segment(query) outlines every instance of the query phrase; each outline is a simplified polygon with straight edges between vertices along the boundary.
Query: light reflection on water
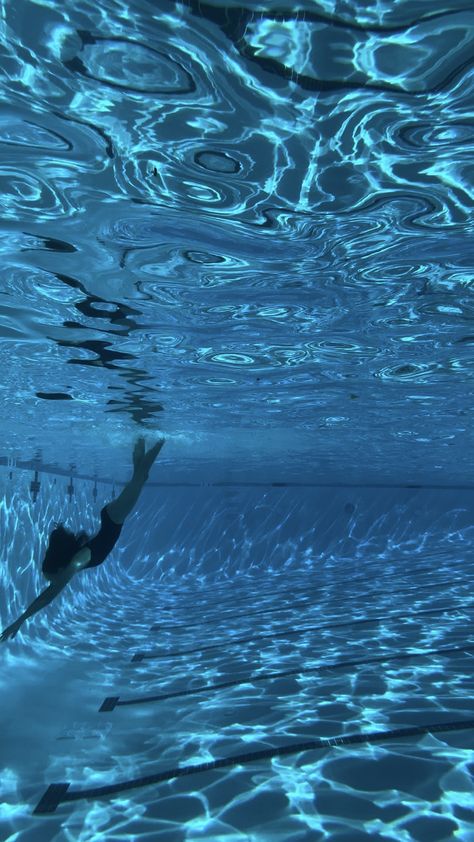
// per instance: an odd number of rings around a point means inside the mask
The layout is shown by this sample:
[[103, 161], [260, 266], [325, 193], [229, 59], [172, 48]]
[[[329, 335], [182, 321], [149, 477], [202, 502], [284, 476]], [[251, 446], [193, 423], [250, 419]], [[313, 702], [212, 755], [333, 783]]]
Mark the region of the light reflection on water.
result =
[[[166, 448], [111, 560], [79, 580], [2, 650], [1, 838], [20, 840], [36, 832], [61, 842], [107, 839], [315, 840], [333, 837], [472, 841], [472, 731], [456, 731], [267, 758], [98, 798], [65, 803], [48, 817], [31, 814], [49, 784], [67, 780], [75, 791], [285, 744], [472, 718], [471, 559], [471, 492], [367, 489], [367, 485], [472, 486], [471, 376], [472, 196], [472, 2], [363, 4], [301, 1], [296, 11], [278, 0], [260, 3], [147, 0], [64, 3], [23, 0], [2, 6], [0, 78], [0, 338], [2, 459], [0, 605], [3, 628], [44, 586], [39, 566], [53, 521], [93, 532], [99, 508], [129, 476], [131, 444], [139, 433], [165, 432]], [[40, 468], [38, 500], [31, 500], [31, 464]], [[100, 713], [105, 698], [135, 701]], [[110, 480], [92, 498], [92, 476]]]

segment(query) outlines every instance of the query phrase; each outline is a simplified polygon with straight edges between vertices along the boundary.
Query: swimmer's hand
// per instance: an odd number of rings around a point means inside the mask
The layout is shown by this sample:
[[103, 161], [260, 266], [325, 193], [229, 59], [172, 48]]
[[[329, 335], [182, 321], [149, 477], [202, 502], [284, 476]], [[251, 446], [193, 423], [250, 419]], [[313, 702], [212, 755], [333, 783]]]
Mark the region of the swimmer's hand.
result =
[[18, 632], [22, 624], [22, 620], [17, 620], [4, 630], [4, 632], [0, 636], [0, 641], [6, 641], [9, 637], [14, 638]]

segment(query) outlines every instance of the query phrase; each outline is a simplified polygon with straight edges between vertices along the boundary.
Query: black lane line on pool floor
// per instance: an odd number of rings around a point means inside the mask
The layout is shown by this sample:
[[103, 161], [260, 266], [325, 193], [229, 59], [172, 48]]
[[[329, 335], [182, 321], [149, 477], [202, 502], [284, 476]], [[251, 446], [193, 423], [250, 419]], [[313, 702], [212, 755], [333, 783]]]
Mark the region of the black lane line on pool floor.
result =
[[418, 610], [412, 615], [404, 613], [358, 620], [350, 620], [342, 623], [305, 627], [301, 629], [287, 629], [282, 631], [243, 638], [231, 637], [221, 643], [208, 645], [190, 649], [156, 653], [138, 652], [131, 659], [131, 663], [140, 662], [146, 659], [163, 659], [182, 656], [225, 648], [230, 649], [245, 643], [254, 643], [264, 640], [274, 640], [278, 638], [287, 638], [302, 635], [313, 631], [318, 632], [352, 626], [400, 620], [408, 622], [417, 620], [420, 615], [440, 614], [452, 611], [466, 611], [474, 609], [474, 605], [466, 606], [450, 605], [440, 609], [424, 609]]
[[327, 739], [317, 739], [285, 746], [256, 751], [189, 766], [178, 767], [155, 774], [133, 779], [110, 785], [69, 792], [70, 783], [58, 783], [50, 785], [33, 811], [33, 815], [53, 814], [60, 804], [92, 798], [99, 798], [141, 787], [159, 783], [179, 777], [280, 757], [303, 752], [335, 747], [362, 744], [371, 744], [382, 741], [406, 738], [441, 732], [467, 730], [474, 729], [474, 719], [468, 719], [421, 726], [403, 728], [387, 731], [348, 735]]
[[[318, 577], [330, 577], [330, 583], [346, 582], [346, 575], [337, 576], [337, 570], [326, 568], [324, 560], [315, 559], [319, 564], [293, 572], [289, 571], [281, 572], [273, 575], [265, 589], [261, 588], [258, 592], [271, 595], [275, 593], [288, 593], [288, 588], [304, 590], [307, 584], [306, 580], [313, 574]], [[190, 607], [200, 600], [207, 604], [208, 589], [212, 587], [212, 596], [222, 590], [221, 598], [226, 596], [231, 602], [246, 601], [252, 599], [255, 593], [255, 587], [259, 585], [259, 580], [255, 577], [253, 580], [240, 583], [235, 593], [235, 584], [230, 581], [215, 584], [211, 582], [195, 591], [176, 591], [175, 595], [189, 600]], [[366, 581], [368, 571], [372, 577], [378, 572], [383, 580], [398, 577], [404, 572], [399, 570], [387, 573], [387, 567], [395, 563], [386, 559], [380, 559], [371, 562], [369, 572], [366, 567], [350, 581]], [[411, 577], [419, 573], [433, 572], [433, 562], [431, 558], [427, 561], [422, 561], [417, 565], [404, 570]], [[473, 568], [473, 562], [467, 562], [463, 561], [458, 572], [464, 574], [465, 569]], [[278, 585], [282, 579], [282, 586]], [[225, 592], [231, 591], [228, 596]], [[266, 585], [268, 580], [265, 576]]]
[[[224, 612], [216, 613], [212, 619], [201, 620], [196, 622], [171, 625], [154, 624], [149, 631], [177, 631], [194, 627], [201, 627], [205, 625], [214, 625], [218, 621], [225, 622], [242, 619], [252, 620], [256, 616], [269, 613], [273, 614], [292, 611], [298, 608], [321, 606], [321, 596], [313, 596], [286, 606], [270, 606], [254, 611], [248, 611], [244, 614], [228, 614]], [[433, 590], [445, 584], [453, 585], [452, 579], [446, 579], [439, 582], [418, 585], [414, 584], [404, 588], [397, 588], [397, 597], [404, 596], [412, 591], [418, 593], [422, 590]], [[351, 604], [356, 600], [388, 593], [386, 589], [380, 590], [365, 590], [359, 594], [352, 595]], [[472, 578], [468, 577], [460, 583], [462, 587], [471, 585]], [[337, 603], [346, 603], [346, 598], [341, 598], [336, 601], [333, 597], [328, 597]], [[309, 588], [307, 592], [311, 593], [316, 588]], [[318, 594], [322, 588], [317, 587]], [[326, 594], [323, 599], [328, 599]]]
[[[262, 594], [258, 593], [253, 595], [253, 605], [258, 607], [258, 611], [252, 611], [250, 606], [238, 606], [234, 604], [233, 611], [241, 609], [245, 610], [245, 614], [230, 613], [232, 609], [221, 606], [220, 612], [208, 612], [195, 606], [185, 612], [185, 621], [189, 619], [191, 623], [175, 621], [176, 611], [180, 610], [183, 606], [176, 606], [176, 610], [166, 609], [170, 616], [163, 616], [163, 622], [170, 625], [164, 626], [160, 623], [152, 625], [149, 630], [170, 630], [178, 627], [183, 628], [194, 623], [195, 616], [200, 618], [195, 625], [201, 625], [214, 623], [220, 619], [225, 620], [240, 616], [255, 616], [260, 610], [271, 611], [273, 605], [275, 610], [290, 610], [290, 606], [283, 606], [279, 609], [280, 604], [275, 595], [272, 602], [268, 599], [262, 599]], [[318, 604], [318, 600], [334, 600], [338, 590], [338, 585], [334, 583], [323, 587], [314, 588], [307, 588], [303, 593], [309, 596], [305, 600], [305, 604]], [[445, 579], [440, 582], [431, 582], [420, 585], [420, 589], [435, 588], [446, 584], [452, 587], [441, 592], [440, 596], [450, 596], [451, 589], [471, 583], [474, 577], [470, 576], [463, 576], [462, 580]], [[377, 582], [377, 589], [353, 594], [356, 599], [388, 592], [391, 583], [383, 582]], [[397, 593], [401, 592], [405, 593], [416, 592], [417, 584], [401, 580], [397, 577]], [[297, 595], [291, 591], [286, 591], [286, 596], [290, 593], [292, 600]], [[164, 611], [161, 606], [158, 611]]]
[[298, 675], [305, 675], [329, 672], [350, 667], [365, 667], [372, 664], [387, 663], [398, 660], [421, 659], [434, 655], [448, 655], [457, 653], [474, 651], [474, 646], [464, 645], [463, 646], [429, 650], [370, 658], [363, 661], [350, 661], [336, 662], [315, 667], [294, 669], [286, 671], [246, 677], [239, 679], [186, 690], [125, 700], [121, 701], [119, 696], [107, 697], [99, 708], [99, 712], [111, 712], [117, 707], [147, 703], [182, 697], [191, 696], [197, 694], [211, 694], [217, 690], [260, 682], [273, 680]]
[[[315, 590], [323, 591], [346, 583], [346, 579], [342, 576], [337, 578], [324, 567], [322, 561], [322, 566], [304, 571], [304, 576], [308, 581], [312, 576], [320, 578], [331, 577], [327, 582], [315, 586]], [[275, 589], [275, 584], [267, 589], [258, 589], [257, 593], [259, 598], [267, 596], [277, 597], [281, 594], [285, 596], [290, 592], [292, 596], [307, 593], [307, 582], [301, 585], [295, 586], [288, 575], [284, 587]], [[191, 594], [185, 593], [185, 599], [189, 598], [189, 602], [181, 600], [177, 606], [174, 602], [168, 609], [173, 612], [177, 610], [192, 608], [205, 609], [209, 604], [207, 594], [201, 591], [193, 598]], [[245, 585], [250, 591], [246, 596], [238, 596], [243, 588], [236, 592], [231, 591], [231, 582], [224, 587], [232, 592], [226, 597], [233, 607], [237, 604], [255, 600], [257, 581], [251, 590], [250, 583]], [[360, 574], [351, 578], [351, 584], [360, 582], [365, 584], [368, 571], [373, 580], [377, 569], [384, 569], [389, 562], [385, 561], [376, 566], [372, 565], [369, 571], [365, 570]], [[431, 562], [413, 568], [408, 571], [411, 582], [421, 574], [431, 575], [432, 571]], [[398, 571], [391, 573], [385, 572], [378, 576], [376, 584], [383, 584], [388, 580], [397, 579], [397, 583], [404, 578], [403, 572]], [[461, 581], [465, 581], [465, 572], [474, 566], [467, 564], [455, 572], [463, 575]], [[215, 603], [215, 588], [212, 583], [207, 586], [211, 591], [212, 602]], [[221, 595], [220, 600], [220, 606], [225, 608], [226, 603]], [[297, 578], [299, 583], [302, 577], [300, 572]], [[451, 571], [442, 571], [448, 573]]]

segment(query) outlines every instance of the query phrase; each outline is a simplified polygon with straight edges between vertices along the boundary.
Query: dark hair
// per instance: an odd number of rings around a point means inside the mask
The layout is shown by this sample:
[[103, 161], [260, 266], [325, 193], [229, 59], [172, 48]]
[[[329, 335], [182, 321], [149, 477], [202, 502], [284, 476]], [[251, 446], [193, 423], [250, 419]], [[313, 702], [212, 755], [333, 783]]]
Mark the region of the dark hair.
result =
[[49, 538], [49, 542], [42, 565], [42, 571], [46, 578], [48, 578], [67, 566], [73, 557], [81, 548], [88, 541], [89, 537], [86, 532], [81, 532], [76, 535], [71, 531], [66, 529], [62, 524], [55, 524], [55, 527], [51, 533]]

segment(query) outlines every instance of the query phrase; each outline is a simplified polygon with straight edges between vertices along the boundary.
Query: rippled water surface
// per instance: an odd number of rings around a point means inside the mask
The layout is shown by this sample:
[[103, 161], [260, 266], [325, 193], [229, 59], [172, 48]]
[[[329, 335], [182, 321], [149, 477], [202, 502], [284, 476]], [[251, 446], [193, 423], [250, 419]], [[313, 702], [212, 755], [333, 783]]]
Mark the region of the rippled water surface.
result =
[[167, 438], [146, 487], [105, 564], [81, 572], [13, 638], [0, 641], [0, 841], [35, 842], [474, 842], [473, 432], [474, 258], [473, 238], [474, 82], [474, 8], [472, 0], [313, 0], [240, 3], [236, 0], [0, 0], [0, 508], [0, 635], [46, 586], [41, 563], [54, 523], [95, 534], [100, 510], [130, 477], [131, 449], [138, 435]]
[[127, 478], [130, 440], [139, 429], [168, 436], [162, 462], [167, 478], [289, 481], [471, 483], [472, 474], [473, 260], [472, 230], [474, 9], [470, 0], [435, 2], [248, 2], [112, 2], [3, 1], [1, 5], [0, 228], [1, 431], [7, 451], [19, 460], [40, 457], [44, 463]]

